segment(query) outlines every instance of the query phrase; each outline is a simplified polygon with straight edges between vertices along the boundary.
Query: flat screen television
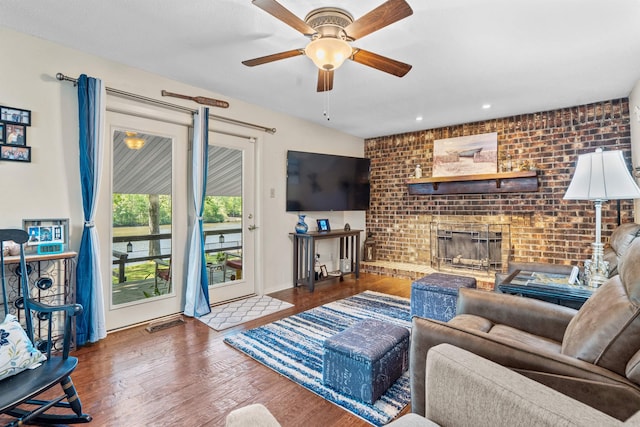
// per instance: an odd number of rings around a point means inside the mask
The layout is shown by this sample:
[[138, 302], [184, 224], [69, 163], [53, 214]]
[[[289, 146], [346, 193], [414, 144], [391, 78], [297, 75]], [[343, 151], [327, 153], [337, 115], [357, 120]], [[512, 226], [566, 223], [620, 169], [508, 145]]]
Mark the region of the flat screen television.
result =
[[286, 207], [287, 212], [314, 211], [346, 211], [365, 210], [369, 209], [370, 189], [370, 159], [294, 151], [288, 151], [287, 156]]

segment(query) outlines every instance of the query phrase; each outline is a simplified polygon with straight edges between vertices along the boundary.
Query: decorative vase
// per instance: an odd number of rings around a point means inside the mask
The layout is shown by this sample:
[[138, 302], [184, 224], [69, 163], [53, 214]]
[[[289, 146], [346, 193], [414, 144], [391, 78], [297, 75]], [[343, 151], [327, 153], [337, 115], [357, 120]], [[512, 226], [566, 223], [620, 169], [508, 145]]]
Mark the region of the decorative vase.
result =
[[295, 229], [296, 233], [301, 234], [305, 234], [308, 230], [308, 226], [305, 222], [305, 219], [306, 215], [304, 215], [300, 214], [299, 216], [298, 214], [298, 221], [295, 227]]

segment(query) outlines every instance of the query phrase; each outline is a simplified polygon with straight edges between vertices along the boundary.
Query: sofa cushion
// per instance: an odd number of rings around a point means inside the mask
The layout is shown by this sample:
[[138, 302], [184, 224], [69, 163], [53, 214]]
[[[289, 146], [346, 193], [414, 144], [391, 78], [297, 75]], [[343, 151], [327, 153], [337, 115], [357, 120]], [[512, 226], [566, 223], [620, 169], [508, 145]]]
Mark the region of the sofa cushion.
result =
[[629, 360], [640, 348], [640, 239], [636, 239], [630, 246], [620, 261], [619, 268], [620, 274], [611, 278], [595, 292], [593, 296], [586, 302], [570, 322], [563, 339], [562, 353], [603, 367], [624, 376]]
[[507, 341], [516, 342], [531, 347], [535, 348], [540, 351], [552, 353], [560, 353], [561, 349], [561, 343], [538, 335], [531, 334], [521, 330], [504, 325], [495, 325], [489, 333], [492, 336]]

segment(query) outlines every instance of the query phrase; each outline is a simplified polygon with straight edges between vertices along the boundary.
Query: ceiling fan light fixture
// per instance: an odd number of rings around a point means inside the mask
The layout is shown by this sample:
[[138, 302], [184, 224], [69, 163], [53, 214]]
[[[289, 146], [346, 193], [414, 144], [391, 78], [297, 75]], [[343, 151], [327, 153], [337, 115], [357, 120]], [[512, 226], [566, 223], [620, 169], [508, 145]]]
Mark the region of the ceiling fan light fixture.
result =
[[137, 136], [136, 132], [132, 132], [128, 131], [126, 133], [125, 131], [126, 137], [124, 138], [124, 142], [128, 148], [134, 150], [138, 150], [142, 148], [145, 144], [145, 139], [138, 137]]
[[343, 63], [347, 59], [352, 55], [352, 48], [346, 41], [339, 38], [329, 37], [322, 37], [311, 41], [305, 48], [305, 53], [314, 63], [319, 69], [330, 71], [339, 68]]

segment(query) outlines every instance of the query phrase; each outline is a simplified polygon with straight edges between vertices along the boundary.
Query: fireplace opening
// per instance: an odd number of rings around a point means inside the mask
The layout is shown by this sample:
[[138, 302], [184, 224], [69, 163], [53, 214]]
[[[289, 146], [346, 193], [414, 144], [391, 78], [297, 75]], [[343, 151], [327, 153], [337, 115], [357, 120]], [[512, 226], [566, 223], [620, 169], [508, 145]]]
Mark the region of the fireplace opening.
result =
[[509, 224], [451, 223], [432, 222], [431, 227], [431, 253], [432, 267], [439, 269], [459, 269], [493, 271], [501, 271], [505, 254], [504, 248], [508, 248], [509, 236]]

